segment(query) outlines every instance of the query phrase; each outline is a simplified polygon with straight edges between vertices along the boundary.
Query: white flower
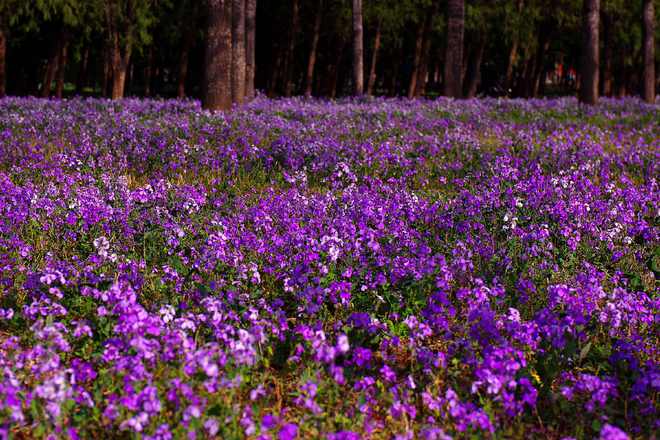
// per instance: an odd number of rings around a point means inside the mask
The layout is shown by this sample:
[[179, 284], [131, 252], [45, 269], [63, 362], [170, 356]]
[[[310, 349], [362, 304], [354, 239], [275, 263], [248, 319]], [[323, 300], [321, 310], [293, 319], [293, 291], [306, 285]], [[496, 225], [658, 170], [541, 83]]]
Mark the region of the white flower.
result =
[[341, 353], [345, 353], [349, 351], [350, 347], [348, 337], [344, 334], [342, 334], [338, 336], [337, 343], [337, 348]]

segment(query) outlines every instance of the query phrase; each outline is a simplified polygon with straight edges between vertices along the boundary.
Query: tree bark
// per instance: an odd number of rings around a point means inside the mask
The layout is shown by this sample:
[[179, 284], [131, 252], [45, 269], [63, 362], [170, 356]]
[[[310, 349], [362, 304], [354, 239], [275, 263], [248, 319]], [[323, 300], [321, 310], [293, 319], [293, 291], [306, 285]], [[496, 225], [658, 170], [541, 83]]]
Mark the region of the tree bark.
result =
[[319, 40], [323, 6], [323, 0], [318, 0], [318, 3], [315, 18], [312, 42], [308, 59], [306, 75], [305, 97], [309, 98], [312, 95], [314, 72], [316, 61]]
[[106, 44], [102, 54], [103, 55], [102, 70], [102, 82], [101, 87], [102, 93], [104, 97], [109, 97], [110, 93], [110, 86], [112, 79], [112, 70], [110, 64], [110, 53], [111, 51], [108, 44]]
[[[518, 28], [514, 32], [512, 44], [509, 53], [506, 73], [505, 74], [505, 83], [504, 85], [507, 92], [512, 89], [513, 85], [513, 75], [514, 67], [516, 63], [519, 44], [519, 37]], [[524, 4], [524, 0], [518, 0], [517, 5], [517, 13], [519, 17], [521, 15]]]
[[6, 95], [6, 50], [7, 42], [6, 33], [4, 29], [0, 28], [0, 99]]
[[291, 26], [285, 60], [284, 73], [285, 71], [284, 80], [285, 80], [284, 95], [288, 97], [292, 95], [294, 86], [293, 75], [293, 71], [295, 44], [299, 23], [299, 0], [293, 0], [291, 22]]
[[[151, 88], [152, 80], [154, 72], [154, 50], [153, 46], [150, 46], [147, 52], [147, 64], [144, 71], [145, 80], [144, 87], [144, 95], [147, 97], [151, 96]], [[180, 75], [179, 78], [180, 81]]]
[[415, 41], [415, 50], [413, 62], [413, 67], [410, 79], [407, 93], [407, 97], [410, 99], [414, 97], [417, 83], [419, 67], [420, 65], [422, 54], [424, 35], [424, 26], [418, 26], [417, 33]]
[[256, 38], [256, 16], [257, 0], [246, 0], [245, 7], [246, 57], [246, 68], [245, 91], [245, 95], [248, 100], [255, 98], [255, 79], [256, 65], [255, 60]]
[[383, 19], [379, 18], [377, 24], [376, 31], [374, 39], [374, 43], [370, 65], [370, 70], [367, 87], [367, 95], [371, 96], [373, 93], [376, 81], [376, 71], [377, 59], [378, 53], [380, 49], [381, 39], [381, 30], [382, 20]]
[[[108, 28], [110, 51], [110, 66], [112, 73], [112, 80], [111, 99], [119, 99], [123, 97], [125, 88], [127, 72], [130, 62], [132, 51], [132, 40], [130, 36], [133, 32], [133, 16], [134, 12], [130, 2], [126, 12], [127, 15], [123, 24], [120, 29], [119, 17], [116, 8], [119, 7], [116, 3], [106, 1], [105, 6], [106, 23]], [[123, 35], [126, 39], [123, 49], [121, 46], [120, 38]]]
[[41, 97], [46, 98], [50, 96], [51, 86], [57, 72], [57, 67], [59, 59], [61, 48], [61, 38], [58, 38], [54, 44], [51, 50], [51, 54], [49, 58], [44, 76], [43, 83], [41, 91]]
[[481, 36], [478, 41], [477, 46], [473, 51], [469, 59], [465, 85], [465, 97], [469, 99], [474, 98], [476, 95], [481, 78], [481, 65], [486, 45], [486, 40], [485, 36]]
[[583, 0], [583, 36], [581, 60], [581, 85], [579, 91], [579, 99], [581, 103], [593, 105], [597, 104], [598, 98], [599, 55], [599, 22], [600, 0]]
[[88, 75], [89, 67], [89, 60], [90, 50], [89, 46], [85, 46], [83, 50], [77, 77], [76, 84], [76, 94], [81, 95], [84, 88], [87, 84]]
[[531, 96], [536, 98], [539, 94], [539, 91], [542, 79], [544, 80], [546, 55], [550, 47], [552, 29], [548, 26], [541, 27], [541, 32], [539, 36], [539, 45], [537, 53], [537, 57], [534, 66], [533, 80], [531, 90]]
[[63, 94], [63, 90], [65, 78], [66, 68], [68, 60], [68, 50], [69, 40], [68, 36], [64, 36], [60, 49], [57, 66], [57, 74], [55, 95], [57, 99], [61, 99]]
[[431, 46], [431, 36], [433, 21], [437, 12], [438, 2], [434, 2], [433, 6], [429, 10], [426, 16], [424, 27], [424, 35], [421, 56], [417, 74], [416, 86], [415, 88], [414, 95], [418, 97], [425, 95], [427, 82], [429, 61]]
[[517, 36], [512, 43], [509, 53], [507, 67], [505, 75], [505, 83], [504, 85], [507, 92], [511, 89], [513, 84], [513, 71], [515, 63], [516, 63], [518, 47], [519, 42]]
[[123, 55], [119, 43], [119, 34], [116, 32], [113, 38], [114, 42], [112, 52], [112, 60], [111, 64], [112, 72], [112, 84], [111, 99], [119, 99], [124, 96], [127, 72], [130, 60], [132, 49], [130, 42], [127, 42], [123, 52]]
[[184, 37], [182, 43], [178, 64], [177, 87], [177, 97], [181, 99], [185, 97], [185, 88], [188, 72], [189, 56], [190, 50], [194, 41], [194, 27], [190, 26], [186, 28]]
[[460, 98], [462, 94], [461, 79], [463, 56], [464, 22], [465, 9], [464, 0], [448, 0], [447, 7], [448, 22], [447, 33], [447, 41], [444, 71], [444, 94], [449, 97]]
[[231, 84], [232, 34], [231, 29], [232, 17], [230, 0], [208, 0], [208, 34], [206, 39], [205, 58], [205, 70], [204, 107], [211, 110], [226, 110], [231, 108], [232, 101]]
[[643, 99], [648, 103], [655, 103], [655, 81], [656, 83], [655, 70], [655, 17], [653, 0], [644, 0], [643, 9], [643, 61], [644, 65], [643, 74]]
[[246, 63], [245, 36], [245, 4], [244, 0], [232, 0], [232, 70], [231, 75], [232, 103], [243, 104], [245, 96]]
[[603, 25], [603, 63], [601, 63], [600, 83], [602, 95], [607, 96], [612, 96], [613, 90], [613, 49], [612, 26], [613, 26], [612, 19], [610, 14], [602, 13]]
[[357, 97], [364, 93], [364, 77], [363, 54], [363, 31], [362, 8], [362, 0], [352, 0], [353, 38], [353, 77], [354, 93]]

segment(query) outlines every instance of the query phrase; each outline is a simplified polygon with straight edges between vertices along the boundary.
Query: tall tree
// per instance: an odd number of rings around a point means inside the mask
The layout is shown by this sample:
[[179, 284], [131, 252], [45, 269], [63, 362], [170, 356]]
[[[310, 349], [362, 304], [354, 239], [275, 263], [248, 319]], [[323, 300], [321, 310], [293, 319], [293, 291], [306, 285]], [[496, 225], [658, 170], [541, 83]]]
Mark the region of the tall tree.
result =
[[245, 36], [245, 4], [244, 0], [232, 0], [232, 63], [231, 78], [232, 102], [242, 104], [244, 100], [245, 94], [246, 63]]
[[642, 86], [643, 84], [643, 99], [648, 103], [655, 103], [655, 84], [656, 80], [655, 73], [655, 25], [654, 0], [644, 0], [643, 7], [643, 65], [644, 63]]
[[56, 85], [55, 94], [56, 98], [61, 99], [63, 95], [64, 84], [65, 78], [66, 69], [68, 62], [69, 41], [70, 37], [69, 37], [68, 33], [64, 33], [63, 39], [58, 56], [57, 68]]
[[468, 58], [468, 63], [465, 81], [464, 90], [465, 97], [469, 99], [475, 97], [477, 93], [477, 89], [481, 80], [481, 65], [486, 44], [486, 39], [484, 35], [480, 35], [476, 44], [476, 45], [471, 52]]
[[105, 20], [107, 32], [111, 79], [111, 99], [117, 99], [124, 96], [127, 75], [133, 51], [150, 42], [149, 30], [154, 20], [152, 5], [152, 0], [103, 0]]
[[352, 0], [352, 7], [353, 29], [353, 78], [354, 94], [358, 96], [362, 95], [364, 91], [364, 77], [363, 54], [363, 31], [362, 8], [362, 0]]
[[464, 0], [448, 0], [447, 5], [447, 20], [448, 24], [447, 31], [447, 40], [445, 56], [444, 77], [444, 95], [451, 97], [458, 98], [462, 97], [461, 77], [463, 62], [463, 49], [465, 9]]
[[294, 81], [293, 77], [294, 73], [295, 49], [295, 44], [298, 32], [299, 22], [299, 0], [293, 0], [291, 12], [291, 20], [288, 44], [287, 43], [286, 53], [284, 61], [285, 64], [283, 69], [284, 73], [284, 93], [287, 97], [292, 95], [294, 87]]
[[208, 25], [205, 53], [205, 78], [203, 103], [205, 108], [212, 110], [226, 110], [231, 108], [232, 100], [231, 83], [232, 49], [232, 21], [231, 0], [208, 0], [208, 7], [207, 11]]
[[583, 34], [581, 58], [581, 74], [579, 95], [579, 99], [581, 103], [592, 105], [597, 104], [598, 98], [599, 58], [599, 28], [600, 0], [583, 0]]
[[514, 68], [518, 55], [518, 51], [520, 38], [519, 23], [524, 4], [524, 0], [516, 0], [516, 8], [514, 13], [510, 15], [512, 19], [513, 23], [512, 29], [508, 32], [512, 39], [507, 60], [507, 67], [506, 69], [504, 86], [507, 91], [511, 90], [513, 83], [513, 78]]
[[312, 40], [309, 53], [307, 66], [305, 86], [305, 96], [310, 97], [312, 93], [314, 72], [316, 62], [318, 46], [320, 35], [320, 31], [323, 8], [323, 0], [318, 0], [317, 8], [315, 14], [315, 19]]
[[[190, 53], [196, 38], [199, 2], [195, 0], [190, 0], [181, 2], [179, 10], [176, 16], [178, 19], [176, 28], [180, 31], [180, 27], [183, 27], [183, 35], [181, 39], [178, 63], [177, 84], [177, 98], [184, 98], [186, 93], [186, 84], [188, 76], [188, 68]], [[153, 59], [153, 46], [148, 49], [148, 60]], [[154, 70], [149, 67], [149, 71]], [[180, 36], [180, 32], [176, 33]]]
[[252, 99], [255, 95], [255, 77], [256, 65], [255, 61], [256, 41], [256, 18], [257, 0], [246, 0], [245, 7], [245, 22], [246, 44], [246, 67], [245, 90], [245, 95], [247, 99]]
[[6, 95], [6, 57], [7, 37], [6, 39], [7, 32], [0, 22], [0, 99]]
[[380, 49], [381, 42], [381, 38], [382, 18], [379, 17], [377, 21], [376, 29], [372, 51], [368, 81], [367, 86], [367, 95], [371, 96], [373, 93], [376, 81], [376, 67], [377, 63], [378, 53]]

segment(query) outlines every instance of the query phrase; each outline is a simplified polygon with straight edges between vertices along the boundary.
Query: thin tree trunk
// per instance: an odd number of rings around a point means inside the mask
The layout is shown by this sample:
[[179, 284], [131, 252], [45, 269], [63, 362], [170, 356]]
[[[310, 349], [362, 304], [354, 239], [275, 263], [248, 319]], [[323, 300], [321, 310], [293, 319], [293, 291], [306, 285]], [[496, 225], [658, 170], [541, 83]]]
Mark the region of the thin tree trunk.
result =
[[88, 73], [89, 61], [90, 50], [89, 46], [85, 46], [83, 50], [76, 82], [76, 94], [80, 95], [87, 84]]
[[600, 0], [583, 0], [583, 41], [581, 59], [581, 85], [579, 93], [579, 99], [581, 103], [592, 105], [597, 104], [598, 98], [599, 49], [599, 20]]
[[7, 42], [6, 33], [4, 29], [0, 28], [0, 99], [6, 95], [6, 50]]
[[427, 14], [424, 26], [424, 36], [420, 64], [418, 69], [416, 85], [414, 93], [415, 97], [424, 96], [426, 92], [426, 88], [428, 77], [428, 70], [431, 45], [431, 34], [433, 21], [437, 12], [438, 2], [435, 2]]
[[462, 97], [461, 78], [463, 59], [464, 21], [465, 9], [464, 0], [448, 0], [447, 7], [448, 22], [447, 33], [447, 41], [444, 72], [444, 94], [451, 97], [458, 98]]
[[601, 87], [602, 95], [608, 96], [612, 96], [613, 90], [613, 49], [612, 26], [613, 25], [611, 15], [603, 13], [602, 17], [603, 21], [603, 61], [601, 71]]
[[[144, 91], [144, 95], [147, 97], [151, 96], [152, 87], [151, 87], [154, 70], [154, 50], [153, 46], [150, 46], [147, 52], [147, 64], [145, 68], [144, 74], [145, 78]], [[180, 81], [180, 75], [179, 78]]]
[[[516, 63], [519, 44], [519, 31], [517, 28], [514, 32], [512, 44], [509, 53], [506, 73], [505, 76], [505, 88], [508, 92], [512, 88], [513, 84], [513, 75], [514, 67]], [[524, 0], [518, 0], [517, 5], [517, 13], [519, 17], [521, 15], [524, 4]]]
[[319, 39], [320, 37], [320, 31], [323, 7], [323, 0], [318, 0], [318, 3], [315, 18], [312, 42], [308, 59], [306, 75], [305, 97], [309, 98], [312, 94], [314, 73]]
[[244, 102], [245, 94], [246, 63], [245, 38], [245, 4], [244, 0], [233, 0], [232, 9], [232, 70], [231, 74], [232, 102], [240, 105]]
[[512, 43], [509, 53], [507, 67], [505, 77], [505, 88], [508, 92], [512, 87], [514, 66], [516, 62], [518, 49], [518, 38], [516, 37]]
[[420, 65], [422, 53], [424, 36], [424, 26], [418, 26], [417, 34], [415, 41], [415, 50], [413, 62], [413, 67], [408, 87], [407, 96], [409, 99], [414, 97], [415, 92], [417, 83], [419, 67]]
[[373, 93], [376, 81], [376, 71], [377, 59], [378, 53], [380, 49], [381, 39], [381, 30], [382, 20], [383, 19], [379, 18], [377, 24], [370, 66], [370, 70], [367, 87], [367, 95], [371, 96]]
[[232, 99], [231, 88], [231, 74], [232, 42], [231, 29], [232, 17], [230, 0], [208, 0], [208, 34], [206, 39], [205, 64], [204, 108], [215, 110], [226, 110], [231, 108]]
[[330, 66], [329, 73], [330, 86], [329, 89], [329, 96], [332, 100], [337, 96], [337, 88], [339, 76], [339, 71], [343, 54], [344, 48], [346, 44], [346, 41], [341, 41], [337, 47], [336, 54], [335, 63]]
[[56, 83], [56, 88], [55, 95], [57, 99], [61, 99], [63, 94], [63, 90], [65, 78], [66, 69], [68, 58], [68, 48], [69, 42], [68, 36], [64, 36], [62, 46], [61, 44], [58, 60], [57, 78]]
[[50, 96], [51, 86], [56, 74], [59, 57], [61, 49], [61, 38], [58, 38], [53, 47], [48, 62], [44, 77], [43, 82], [41, 93], [41, 97], [45, 98]]
[[283, 55], [282, 50], [276, 47], [274, 50], [275, 56], [275, 60], [272, 66], [270, 79], [267, 88], [267, 95], [272, 98], [277, 94], [278, 90], [278, 86], [282, 68], [286, 54]]
[[132, 34], [132, 16], [133, 10], [129, 8], [126, 20], [127, 24], [121, 29], [118, 28], [117, 17], [117, 13], [111, 3], [106, 3], [105, 11], [110, 41], [110, 65], [112, 72], [112, 82], [111, 99], [119, 99], [123, 97], [125, 89], [127, 72], [130, 62], [132, 50], [131, 40], [127, 39], [122, 50], [120, 42], [120, 35], [126, 36]]
[[295, 44], [299, 23], [299, 0], [293, 0], [291, 22], [291, 26], [284, 67], [285, 77], [284, 76], [285, 81], [284, 94], [288, 97], [292, 95], [294, 86], [293, 77], [293, 69]]
[[655, 17], [653, 0], [644, 0], [643, 9], [643, 62], [644, 66], [643, 73], [643, 99], [648, 103], [655, 103], [655, 84], [656, 80], [655, 73]]
[[121, 99], [124, 95], [126, 82], [127, 72], [129, 66], [132, 46], [128, 42], [122, 55], [119, 45], [119, 39], [118, 34], [115, 34], [115, 44], [113, 49], [112, 64], [112, 86], [111, 99]]
[[103, 72], [102, 85], [101, 84], [102, 93], [104, 97], [109, 97], [110, 93], [110, 86], [112, 79], [112, 70], [110, 64], [111, 58], [110, 54], [111, 50], [107, 44], [103, 52], [103, 64], [102, 68]]
[[477, 47], [473, 50], [468, 63], [468, 69], [465, 84], [465, 97], [469, 99], [475, 97], [481, 78], [481, 65], [486, 44], [486, 40], [485, 36], [480, 36]]
[[188, 27], [185, 32], [180, 53], [178, 66], [177, 85], [177, 97], [181, 99], [185, 97], [185, 88], [188, 72], [189, 56], [190, 50], [194, 40], [194, 27]]
[[354, 93], [357, 97], [364, 93], [363, 38], [362, 2], [362, 0], [352, 0], [352, 7], [353, 31], [353, 77]]
[[255, 60], [256, 38], [256, 16], [257, 0], [246, 0], [245, 7], [246, 57], [246, 68], [245, 91], [246, 98], [251, 101], [255, 96], [255, 79], [256, 65]]
[[546, 55], [549, 49], [551, 40], [550, 36], [551, 30], [547, 27], [541, 27], [541, 34], [539, 40], [539, 46], [536, 59], [531, 92], [531, 97], [538, 97], [539, 93], [540, 85], [542, 78], [545, 72], [545, 65]]

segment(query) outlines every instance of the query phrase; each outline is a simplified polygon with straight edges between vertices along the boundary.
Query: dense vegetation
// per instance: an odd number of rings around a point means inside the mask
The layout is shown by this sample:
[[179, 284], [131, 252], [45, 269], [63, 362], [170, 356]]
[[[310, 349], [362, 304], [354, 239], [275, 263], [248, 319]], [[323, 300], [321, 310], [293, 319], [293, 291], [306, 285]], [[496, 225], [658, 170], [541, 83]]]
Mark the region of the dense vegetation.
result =
[[[79, 94], [113, 97], [130, 96], [202, 97], [210, 79], [204, 76], [205, 56], [213, 74], [223, 74], [223, 68], [236, 67], [247, 82], [246, 96], [251, 100], [255, 86], [269, 96], [311, 95], [333, 97], [356, 93], [355, 81], [364, 81], [359, 93], [395, 96], [474, 96], [478, 94], [526, 97], [573, 94], [585, 80], [581, 61], [586, 55], [583, 38], [588, 29], [597, 33], [590, 47], [601, 55], [586, 72], [599, 73], [596, 88], [602, 96], [644, 95], [651, 103], [657, 81], [655, 56], [657, 0], [219, 0], [0, 0], [0, 96], [9, 95], [69, 96]], [[583, 4], [595, 9], [595, 28], [585, 26]], [[230, 83], [229, 72], [224, 72], [220, 90], [228, 90]], [[361, 13], [358, 18], [352, 12], [358, 7]]]
[[660, 381], [657, 277], [660, 269], [660, 133], [657, 108], [634, 100], [602, 100], [600, 107], [580, 108], [573, 100], [346, 100], [335, 103], [298, 99], [275, 101], [259, 98], [230, 114], [205, 112], [195, 102], [79, 99], [67, 101], [5, 98], [0, 105], [0, 427], [15, 438], [173, 438], [413, 438], [649, 438], [657, 432]]

